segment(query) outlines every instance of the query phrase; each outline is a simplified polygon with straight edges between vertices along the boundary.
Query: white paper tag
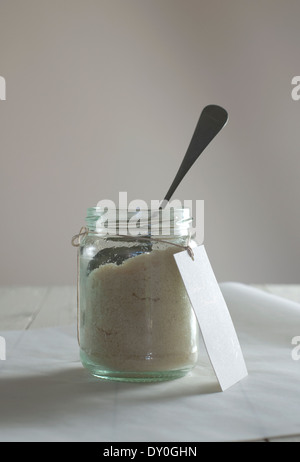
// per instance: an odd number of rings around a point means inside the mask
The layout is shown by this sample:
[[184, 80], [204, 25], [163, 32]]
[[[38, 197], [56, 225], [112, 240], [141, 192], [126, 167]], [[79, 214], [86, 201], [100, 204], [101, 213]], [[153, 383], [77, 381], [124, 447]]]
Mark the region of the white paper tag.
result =
[[185, 251], [174, 254], [175, 259], [199, 324], [205, 346], [210, 360], [220, 385], [223, 391], [230, 387], [248, 375], [242, 352], [232, 320], [225, 301], [205, 250], [204, 244], [193, 249], [194, 255], [194, 261], [190, 256], [187, 251]]

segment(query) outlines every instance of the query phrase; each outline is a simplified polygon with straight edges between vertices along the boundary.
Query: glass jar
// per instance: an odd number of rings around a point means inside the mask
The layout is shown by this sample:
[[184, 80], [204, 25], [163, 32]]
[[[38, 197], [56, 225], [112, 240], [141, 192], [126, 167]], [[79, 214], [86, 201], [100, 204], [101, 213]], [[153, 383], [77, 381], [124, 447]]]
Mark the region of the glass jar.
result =
[[147, 382], [168, 380], [182, 377], [195, 366], [198, 356], [198, 325], [173, 255], [188, 245], [192, 248], [197, 245], [189, 235], [191, 220], [189, 209], [179, 209], [159, 212], [116, 210], [109, 211], [96, 207], [88, 209], [86, 221], [88, 231], [80, 242], [78, 260], [79, 307], [78, 314], [78, 332], [81, 362], [94, 376], [106, 379], [124, 381]]

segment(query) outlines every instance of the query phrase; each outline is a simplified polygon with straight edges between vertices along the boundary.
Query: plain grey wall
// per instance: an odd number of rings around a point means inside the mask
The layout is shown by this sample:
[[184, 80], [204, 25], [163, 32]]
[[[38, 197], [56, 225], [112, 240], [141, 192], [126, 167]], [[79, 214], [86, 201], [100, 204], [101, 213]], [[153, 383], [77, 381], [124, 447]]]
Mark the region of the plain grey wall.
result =
[[129, 199], [161, 199], [170, 184], [182, 159], [201, 111], [206, 104], [217, 103], [229, 111], [230, 122], [195, 165], [175, 194], [177, 199], [205, 199], [205, 245], [218, 280], [233, 280], [245, 282], [298, 283], [300, 263], [299, 241], [300, 231], [299, 206], [300, 189], [299, 172], [300, 167], [299, 138], [300, 103], [291, 99], [292, 77], [300, 74], [299, 50], [300, 36], [299, 26], [300, 0], [4, 0], [0, 0], [0, 74], [6, 79], [7, 101], [0, 101], [1, 191], [1, 284], [74, 284], [76, 276], [76, 252], [69, 242], [84, 222], [87, 207], [95, 205], [100, 198], [117, 200], [119, 191], [127, 191]]

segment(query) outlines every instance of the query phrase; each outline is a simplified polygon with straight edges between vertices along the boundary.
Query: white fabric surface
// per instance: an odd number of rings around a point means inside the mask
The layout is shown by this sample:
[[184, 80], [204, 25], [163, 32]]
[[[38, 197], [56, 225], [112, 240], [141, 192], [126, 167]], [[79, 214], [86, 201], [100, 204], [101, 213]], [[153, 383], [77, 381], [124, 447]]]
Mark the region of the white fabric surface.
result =
[[300, 433], [300, 362], [292, 359], [292, 337], [300, 335], [300, 305], [237, 283], [225, 283], [220, 285], [236, 328], [250, 376], [222, 393], [204, 352], [195, 370], [186, 377], [170, 382], [147, 384], [122, 383], [103, 381], [89, 376], [82, 366], [79, 360], [75, 325], [64, 328], [49, 328], [26, 331], [0, 331], [7, 341], [7, 360], [0, 362], [0, 441], [133, 441], [156, 442], [235, 441]]

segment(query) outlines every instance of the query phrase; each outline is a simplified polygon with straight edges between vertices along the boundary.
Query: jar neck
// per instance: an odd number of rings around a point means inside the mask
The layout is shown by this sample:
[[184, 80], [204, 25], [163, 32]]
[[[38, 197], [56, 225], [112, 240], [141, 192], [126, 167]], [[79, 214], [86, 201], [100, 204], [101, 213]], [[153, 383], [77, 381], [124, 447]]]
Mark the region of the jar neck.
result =
[[90, 232], [102, 235], [121, 236], [151, 236], [159, 238], [170, 237], [182, 237], [189, 236], [192, 223], [192, 219], [189, 208], [175, 209], [172, 208], [160, 210], [133, 210], [106, 208], [95, 207], [87, 209], [86, 224]]

